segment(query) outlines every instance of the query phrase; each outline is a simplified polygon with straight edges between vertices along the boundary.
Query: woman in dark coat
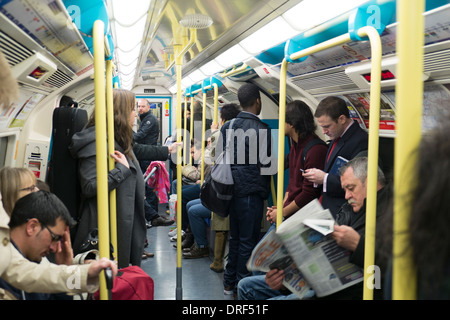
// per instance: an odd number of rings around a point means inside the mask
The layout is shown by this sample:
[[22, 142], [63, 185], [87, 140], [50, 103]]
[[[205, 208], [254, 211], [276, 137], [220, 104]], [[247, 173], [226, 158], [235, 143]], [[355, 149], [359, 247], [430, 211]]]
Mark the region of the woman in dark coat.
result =
[[[108, 190], [116, 189], [117, 209], [118, 263], [119, 268], [124, 268], [130, 264], [140, 266], [146, 233], [146, 226], [144, 214], [144, 183], [139, 164], [133, 152], [132, 141], [133, 143], [132, 126], [136, 117], [135, 104], [135, 96], [131, 91], [120, 89], [113, 89], [115, 151], [110, 153], [116, 162], [116, 166], [108, 174]], [[81, 216], [75, 237], [73, 247], [75, 253], [79, 252], [82, 244], [88, 237], [89, 232], [97, 228], [97, 184], [96, 161], [95, 132], [95, 113], [92, 113], [87, 125], [83, 130], [73, 136], [71, 150], [72, 154], [79, 159], [79, 173], [82, 193]]]

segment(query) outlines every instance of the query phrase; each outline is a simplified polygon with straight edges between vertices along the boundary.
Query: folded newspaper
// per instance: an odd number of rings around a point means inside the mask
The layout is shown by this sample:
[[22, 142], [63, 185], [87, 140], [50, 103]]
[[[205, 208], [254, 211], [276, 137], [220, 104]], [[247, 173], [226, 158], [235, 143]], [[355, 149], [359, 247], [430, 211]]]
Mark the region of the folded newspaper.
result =
[[285, 273], [283, 284], [301, 299], [312, 288], [315, 292], [316, 296], [321, 297], [329, 295], [362, 281], [364, 276], [361, 268], [349, 262], [349, 257], [351, 252], [337, 245], [336, 241], [331, 238], [330, 234], [333, 230], [334, 220], [329, 210], [324, 210], [316, 198], [297, 212], [279, 226], [277, 230], [273, 230], [262, 239], [254, 249], [247, 265], [248, 270], [256, 270], [266, 272], [272, 269], [283, 269]]

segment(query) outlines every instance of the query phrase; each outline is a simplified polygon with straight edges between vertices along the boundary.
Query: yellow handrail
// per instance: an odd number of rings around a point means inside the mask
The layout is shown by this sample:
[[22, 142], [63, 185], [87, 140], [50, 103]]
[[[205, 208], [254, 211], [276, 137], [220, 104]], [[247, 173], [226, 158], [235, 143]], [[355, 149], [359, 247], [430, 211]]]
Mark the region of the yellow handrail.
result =
[[184, 121], [183, 140], [183, 146], [184, 144], [183, 151], [183, 157], [184, 161], [183, 162], [184, 164], [188, 163], [190, 156], [190, 152], [187, 151], [189, 151], [187, 148], [187, 124], [187, 96], [185, 96], [184, 109]]
[[205, 145], [205, 139], [206, 135], [205, 131], [206, 123], [206, 99], [207, 95], [205, 91], [203, 94], [203, 100], [202, 119], [202, 131], [201, 150], [201, 184], [203, 183], [204, 179], [204, 173], [205, 163], [204, 159]]
[[248, 65], [244, 63], [242, 63], [244, 64], [237, 68], [235, 67], [233, 67], [230, 71], [222, 73], [220, 76], [223, 78], [229, 77], [230, 76], [239, 74], [243, 72], [245, 72], [248, 67]]
[[217, 84], [215, 83], [213, 83], [214, 91], [214, 109], [213, 120], [213, 124], [218, 124], [218, 89], [219, 89]]
[[[381, 44], [380, 37], [375, 28], [368, 26], [359, 29], [357, 33], [360, 37], [368, 36], [372, 47], [372, 79], [370, 93], [370, 106], [369, 135], [368, 166], [368, 179], [367, 183], [368, 189], [367, 198], [366, 221], [365, 256], [365, 270], [374, 263], [376, 196], [378, 157], [378, 141], [380, 102], [381, 74]], [[279, 129], [278, 162], [277, 193], [277, 208], [283, 208], [284, 175], [284, 141], [285, 129], [284, 131], [286, 101], [282, 97], [286, 97], [286, 82], [288, 62], [284, 59], [281, 66], [280, 77]], [[349, 42], [351, 38], [349, 33], [347, 33], [306, 49], [290, 55], [290, 59], [296, 60], [329, 48]], [[367, 291], [368, 286], [364, 285], [364, 299], [373, 299], [373, 290]], [[282, 222], [282, 210], [277, 210], [277, 228]], [[366, 285], [369, 276], [366, 272], [364, 272], [365, 283]]]
[[417, 299], [417, 278], [416, 271], [412, 258], [412, 254], [409, 244], [410, 235], [408, 231], [408, 225], [410, 218], [411, 204], [405, 200], [405, 195], [409, 195], [415, 186], [404, 182], [403, 173], [415, 167], [417, 160], [417, 156], [413, 151], [417, 148], [421, 140], [423, 91], [423, 82], [422, 78], [423, 70], [424, 22], [423, 14], [425, 7], [425, 0], [398, 0], [398, 18], [399, 24], [397, 36], [397, 53], [399, 61], [397, 69], [398, 82], [396, 89], [397, 115], [394, 160], [394, 219], [393, 250], [393, 289], [392, 293], [393, 299]]
[[[190, 39], [186, 46], [183, 49], [179, 49], [179, 53], [175, 52], [175, 56], [174, 60], [172, 60], [166, 68], [166, 70], [168, 70], [172, 68], [175, 63], [176, 65], [176, 60], [182, 58], [186, 52], [190, 50], [193, 45], [197, 42], [197, 29], [193, 28], [190, 28]], [[178, 45], [175, 46], [179, 47]]]
[[[182, 256], [181, 252], [182, 248], [182, 237], [181, 233], [182, 217], [182, 177], [181, 170], [182, 172], [181, 164], [182, 160], [181, 147], [177, 146], [177, 153], [176, 163], [177, 169], [177, 269], [176, 300], [182, 300]], [[181, 124], [181, 92], [182, 64], [182, 55], [180, 55], [181, 47], [180, 45], [174, 46], [176, 59], [177, 93], [176, 125], [177, 129], [177, 143], [181, 144], [182, 135]]]
[[[113, 65], [111, 60], [106, 60], [106, 97], [107, 119], [107, 124], [108, 149], [109, 153], [113, 153], [115, 148], [114, 123], [113, 93], [113, 87], [112, 75]], [[116, 193], [116, 189], [112, 189], [109, 193], [110, 222], [110, 234], [111, 242], [113, 246], [114, 250], [114, 257], [117, 262], [118, 260], [117, 233]], [[109, 171], [115, 168], [115, 160], [110, 156], [108, 156], [108, 171]]]
[[[109, 230], [108, 207], [108, 175], [106, 133], [106, 103], [105, 74], [105, 68], [104, 27], [104, 23], [100, 20], [94, 21], [93, 34], [94, 67], [95, 97], [95, 124], [96, 146], [97, 187], [98, 228], [99, 248], [100, 257], [107, 257], [109, 260]], [[108, 294], [103, 270], [100, 277], [100, 300], [108, 300]]]

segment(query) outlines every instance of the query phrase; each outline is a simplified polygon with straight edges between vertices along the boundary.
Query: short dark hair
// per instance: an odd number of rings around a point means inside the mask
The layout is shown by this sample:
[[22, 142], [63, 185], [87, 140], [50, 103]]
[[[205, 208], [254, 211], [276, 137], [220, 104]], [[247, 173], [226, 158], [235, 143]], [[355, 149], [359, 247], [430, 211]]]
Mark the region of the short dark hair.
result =
[[347, 103], [342, 99], [338, 97], [334, 96], [330, 96], [320, 101], [315, 112], [314, 117], [318, 118], [324, 115], [329, 116], [332, 120], [336, 121], [342, 115], [350, 119], [350, 114], [347, 107]]
[[315, 132], [316, 126], [312, 112], [308, 105], [304, 102], [299, 100], [294, 101], [290, 102], [286, 105], [286, 118], [285, 122], [293, 126], [295, 130], [301, 137], [305, 137]]
[[49, 192], [40, 190], [41, 191], [33, 192], [21, 198], [17, 201], [11, 214], [11, 218], [9, 224], [10, 228], [12, 229], [25, 223], [30, 219], [37, 218], [41, 224], [49, 226], [55, 226], [57, 218], [60, 218], [71, 228], [75, 223], [68, 210], [61, 200], [54, 194]]
[[246, 109], [252, 106], [253, 106], [257, 99], [261, 99], [259, 88], [254, 84], [250, 83], [246, 83], [239, 88], [238, 93], [238, 99], [243, 109]]
[[241, 111], [239, 106], [236, 104], [232, 103], [230, 104], [226, 104], [221, 107], [220, 114], [222, 120], [227, 121], [228, 121], [236, 117], [240, 112]]

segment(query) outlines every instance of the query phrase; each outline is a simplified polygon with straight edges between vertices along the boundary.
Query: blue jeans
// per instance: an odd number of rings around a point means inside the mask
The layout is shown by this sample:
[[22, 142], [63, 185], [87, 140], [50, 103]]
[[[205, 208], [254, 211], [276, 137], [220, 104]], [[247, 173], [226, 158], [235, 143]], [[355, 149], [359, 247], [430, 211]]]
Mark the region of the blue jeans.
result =
[[[265, 280], [265, 275], [257, 275], [255, 276], [247, 277], [239, 281], [238, 286], [238, 300], [299, 300], [299, 298], [293, 293], [286, 295], [281, 294], [280, 291], [271, 289], [267, 284]], [[303, 299], [310, 298], [314, 295], [314, 290], [309, 290]]]
[[253, 249], [259, 240], [263, 210], [264, 200], [258, 195], [250, 195], [245, 197], [234, 197], [230, 204], [229, 212], [230, 222], [230, 227], [229, 236], [230, 234], [228, 260], [224, 274], [224, 287], [231, 287], [235, 288], [241, 279], [251, 275], [247, 269], [246, 264], [251, 255]]
[[211, 211], [203, 206], [200, 199], [194, 199], [196, 200], [189, 201], [186, 206], [187, 211], [189, 218], [190, 225], [192, 233], [193, 233], [195, 242], [199, 248], [203, 248], [208, 246], [208, 242], [206, 232], [207, 223], [206, 223], [205, 219], [211, 217]]

